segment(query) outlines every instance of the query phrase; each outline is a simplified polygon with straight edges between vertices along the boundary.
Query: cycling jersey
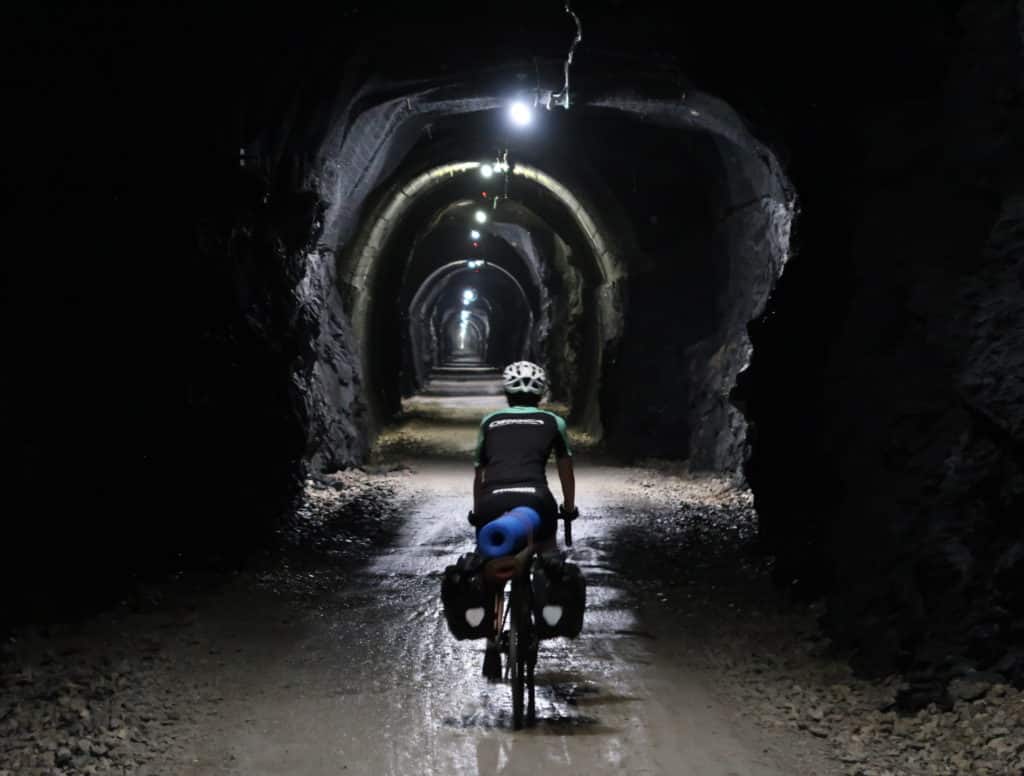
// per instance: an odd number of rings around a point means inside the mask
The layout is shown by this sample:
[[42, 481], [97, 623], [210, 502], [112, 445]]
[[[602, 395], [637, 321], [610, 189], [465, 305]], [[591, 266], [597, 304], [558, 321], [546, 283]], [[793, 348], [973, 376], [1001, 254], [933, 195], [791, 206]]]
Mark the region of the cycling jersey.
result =
[[512, 406], [487, 415], [482, 421], [479, 431], [475, 465], [486, 467], [485, 486], [488, 490], [504, 485], [541, 485], [547, 488], [546, 463], [553, 451], [558, 459], [572, 455], [564, 420], [555, 413], [529, 406]]

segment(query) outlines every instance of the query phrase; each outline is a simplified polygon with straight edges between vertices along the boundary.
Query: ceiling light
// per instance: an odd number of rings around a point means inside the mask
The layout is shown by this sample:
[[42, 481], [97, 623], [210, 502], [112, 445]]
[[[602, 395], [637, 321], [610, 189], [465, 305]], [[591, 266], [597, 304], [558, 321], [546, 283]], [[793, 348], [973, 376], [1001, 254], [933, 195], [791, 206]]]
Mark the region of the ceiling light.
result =
[[521, 100], [516, 100], [511, 105], [509, 109], [509, 116], [513, 124], [517, 126], [524, 127], [531, 123], [533, 116], [532, 108]]

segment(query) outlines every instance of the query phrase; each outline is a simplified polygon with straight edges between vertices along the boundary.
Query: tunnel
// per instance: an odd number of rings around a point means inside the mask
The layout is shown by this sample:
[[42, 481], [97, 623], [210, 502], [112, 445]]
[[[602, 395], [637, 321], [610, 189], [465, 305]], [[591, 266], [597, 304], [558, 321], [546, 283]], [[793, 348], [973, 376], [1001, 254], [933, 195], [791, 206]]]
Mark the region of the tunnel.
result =
[[[1024, 458], [1022, 448], [1022, 65], [1021, 9], [1013, 2], [908, 3], [896, 10], [852, 9], [840, 27], [824, 10], [698, 8], [676, 11], [606, 0], [584, 4], [529, 2], [512, 9], [345, 4], [315, 9], [30, 9], [11, 14], [13, 139], [8, 160], [9, 258], [5, 265], [5, 516], [3, 627], [87, 618], [175, 581], [261, 569], [304, 530], [323, 483], [356, 503], [317, 524], [318, 553], [355, 525], [384, 543], [421, 505], [414, 485], [393, 485], [407, 496], [365, 496], [357, 477], [402, 476], [423, 432], [464, 468], [468, 499], [473, 465], [460, 433], [503, 399], [501, 369], [518, 360], [542, 365], [549, 380], [545, 406], [565, 418], [584, 466], [636, 472], [622, 492], [673, 493], [662, 481], [717, 482], [750, 496], [753, 539], [729, 574], [765, 573], [764, 593], [815, 615], [815, 626], [858, 678], [904, 677], [894, 709], [952, 708], [954, 684], [975, 673], [1024, 689]], [[634, 508], [608, 498], [600, 520], [629, 520]], [[426, 483], [421, 496], [464, 513], [463, 503]], [[657, 530], [683, 507], [667, 503], [639, 532]], [[672, 537], [680, 558], [691, 559], [695, 539]], [[616, 560], [611, 538], [584, 548]], [[708, 532], [747, 536], [710, 518]]]
[[[498, 310], [517, 310], [522, 342], [505, 344], [495, 367], [530, 355], [553, 370], [553, 392], [566, 398], [572, 417], [629, 453], [690, 458], [698, 466], [719, 470], [739, 467], [744, 424], [726, 396], [751, 354], [745, 326], [760, 314], [787, 257], [795, 194], [771, 153], [746, 134], [739, 118], [723, 103], [696, 93], [685, 107], [609, 96], [594, 101], [594, 114], [579, 113], [590, 134], [628, 132], [647, 148], [659, 148], [669, 180], [641, 180], [649, 202], [643, 226], [607, 191], [615, 176], [636, 178], [636, 172], [606, 164], [600, 181], [586, 177], [596, 164], [585, 156], [586, 142], [563, 147], [556, 138], [584, 135], [583, 128], [552, 114], [543, 147], [528, 147], [492, 187], [494, 159], [447, 161], [407, 177], [401, 165], [340, 258], [338, 281], [343, 299], [350, 299], [355, 338], [361, 343], [368, 435], [397, 410], [400, 396], [423, 382], [424, 342], [443, 342], [430, 319], [431, 289], [413, 287], [425, 268], [445, 261], [445, 253], [473, 251], [484, 285], [504, 277], [509, 297], [491, 310], [493, 332], [509, 335]], [[447, 116], [431, 130], [432, 143], [460, 144], [458, 132], [483, 133], [478, 124], [491, 120], [496, 96], [483, 96], [461, 125]], [[633, 371], [649, 374], [644, 393], [628, 404], [619, 399]], [[402, 376], [402, 338], [408, 338], [413, 364]], [[643, 110], [654, 114], [649, 127], [631, 117]], [[414, 312], [401, 303], [410, 294], [422, 296]], [[324, 235], [341, 228], [327, 212]], [[676, 378], [689, 372], [681, 397]], [[664, 188], [682, 201], [656, 196]], [[635, 447], [636, 439], [648, 439], [647, 450]], [[489, 220], [474, 229], [476, 213]], [[410, 315], [415, 331], [400, 325]]]

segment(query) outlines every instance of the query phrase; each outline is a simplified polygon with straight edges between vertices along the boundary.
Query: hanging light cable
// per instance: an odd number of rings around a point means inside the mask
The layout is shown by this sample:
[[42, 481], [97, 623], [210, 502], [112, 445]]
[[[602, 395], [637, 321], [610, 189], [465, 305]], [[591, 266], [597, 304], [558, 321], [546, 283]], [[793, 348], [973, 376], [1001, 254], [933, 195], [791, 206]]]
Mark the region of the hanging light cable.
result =
[[551, 101], [561, 105], [564, 109], [569, 109], [570, 105], [569, 90], [569, 71], [573, 60], [575, 49], [582, 39], [582, 26], [578, 15], [572, 11], [569, 0], [565, 4], [565, 11], [572, 17], [575, 22], [577, 32], [569, 51], [564, 67], [564, 85], [562, 91], [552, 95]]

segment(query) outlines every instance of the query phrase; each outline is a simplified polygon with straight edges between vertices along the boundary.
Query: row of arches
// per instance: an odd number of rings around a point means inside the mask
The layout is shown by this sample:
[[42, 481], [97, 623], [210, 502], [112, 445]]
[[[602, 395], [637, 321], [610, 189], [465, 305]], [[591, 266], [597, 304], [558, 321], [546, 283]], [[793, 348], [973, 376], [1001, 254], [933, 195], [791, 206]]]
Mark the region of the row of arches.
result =
[[[477, 195], [482, 183], [479, 160], [436, 165], [398, 186], [378, 207], [352, 250], [342, 281], [348, 283], [354, 330], [361, 341], [375, 344], [363, 350], [363, 374], [375, 405], [370, 412], [378, 419], [397, 411], [401, 397], [423, 388], [431, 370], [455, 354], [462, 292], [471, 288], [479, 297], [465, 309], [470, 313], [468, 338], [480, 363], [498, 366], [521, 358], [549, 364], [555, 396], [567, 402], [576, 420], [598, 429], [600, 414], [594, 403], [597, 394], [586, 387], [599, 384], [605, 346], [615, 340], [622, 310], [615, 283], [624, 273], [612, 240], [598, 227], [598, 217], [564, 184], [530, 164], [516, 164], [509, 170], [509, 183], [517, 193], [494, 206]], [[568, 340], [594, 343], [587, 351], [573, 354], [571, 368], [560, 368]], [[489, 207], [487, 224], [477, 224], [471, 216], [482, 204]], [[411, 234], [396, 226], [417, 221], [426, 224]], [[471, 248], [470, 230], [479, 232], [478, 249]]]
[[[604, 93], [568, 112], [546, 114], [543, 132], [516, 142], [507, 175], [487, 181], [481, 168], [503, 152], [480, 139], [504, 105], [501, 95], [467, 93], [457, 99], [454, 88], [378, 101], [357, 117], [339, 146], [329, 133], [327, 169], [343, 167], [349, 157], [373, 160], [361, 182], [379, 181], [360, 206], [337, 189], [337, 177], [323, 176], [318, 182], [328, 203], [322, 235], [336, 253], [336, 282], [357, 358], [361, 426], [367, 441], [402, 408], [402, 399], [424, 389], [432, 373], [458, 357], [491, 368], [522, 358], [538, 361], [549, 370], [553, 398], [566, 405], [571, 422], [591, 435], [612, 440], [620, 452], [689, 458], [701, 468], [736, 470], [741, 462], [745, 425], [728, 396], [751, 353], [745, 325], [760, 314], [787, 258], [795, 197], [772, 153], [759, 144], [726, 104], [696, 92], [683, 102]], [[632, 139], [609, 158], [606, 137]], [[464, 307], [460, 295], [470, 288], [480, 297]], [[469, 231], [478, 227], [481, 237], [471, 250]], [[486, 208], [487, 224], [477, 224], [473, 215]], [[358, 129], [365, 123], [376, 128], [372, 138]]]

